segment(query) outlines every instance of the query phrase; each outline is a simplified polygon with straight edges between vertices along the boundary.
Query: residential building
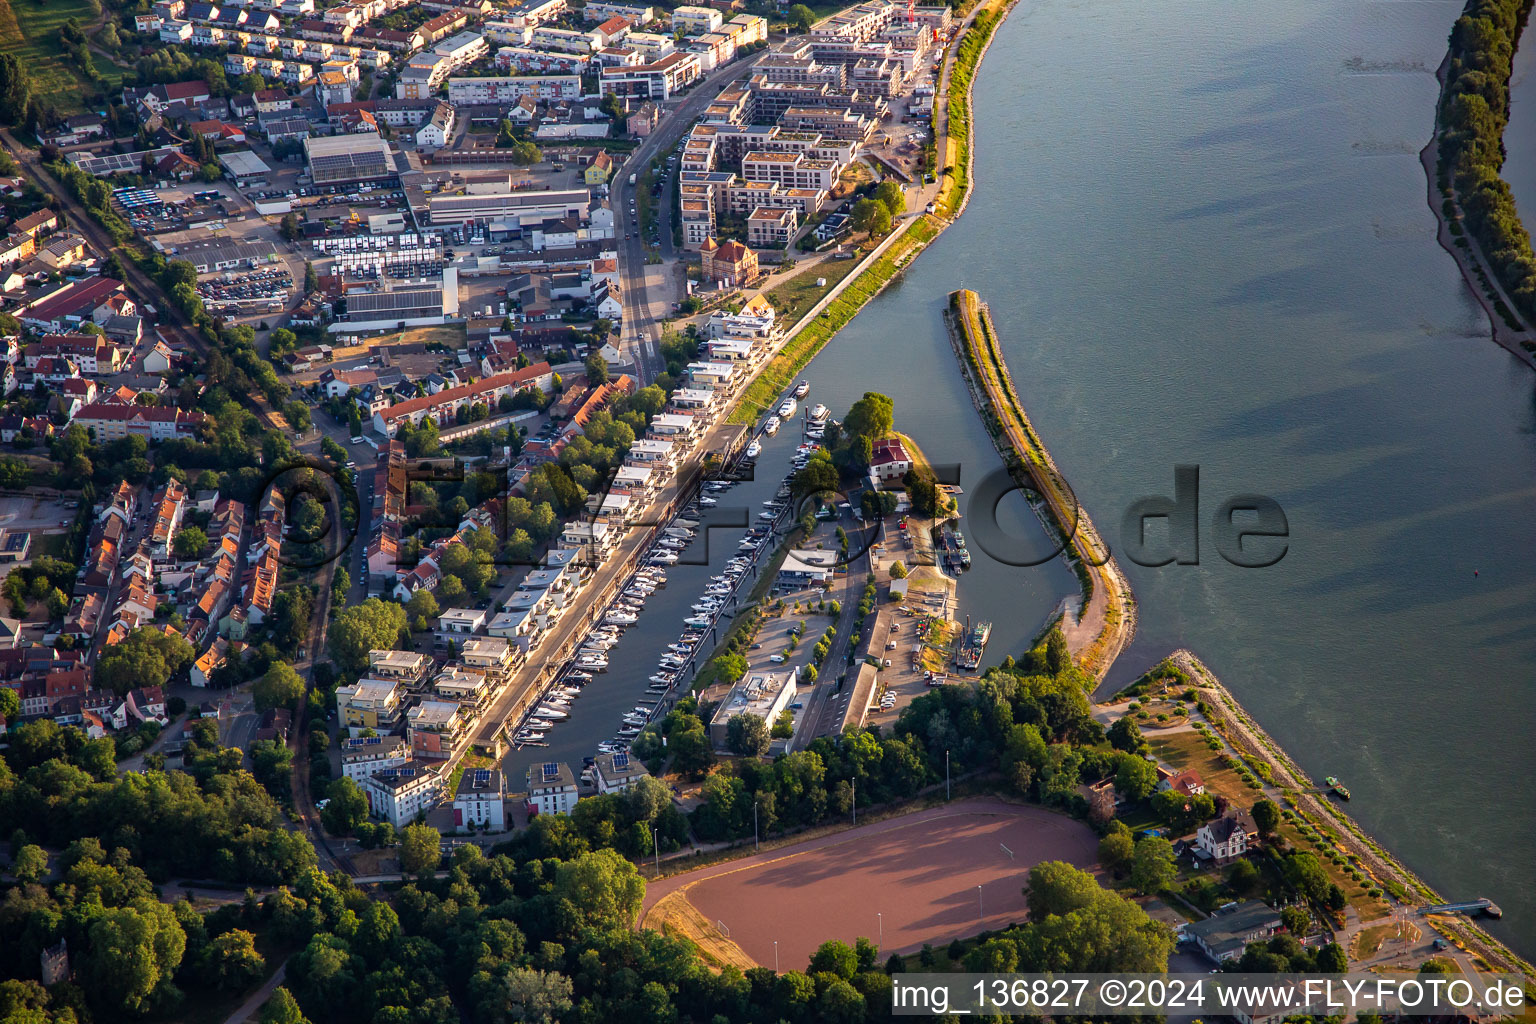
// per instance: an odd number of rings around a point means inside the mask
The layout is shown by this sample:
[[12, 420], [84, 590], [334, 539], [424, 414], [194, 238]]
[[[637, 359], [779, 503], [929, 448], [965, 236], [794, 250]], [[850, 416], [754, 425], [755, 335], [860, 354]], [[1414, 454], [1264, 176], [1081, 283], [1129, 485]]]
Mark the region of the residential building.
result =
[[734, 240], [728, 240], [723, 244], [715, 242], [713, 237], [705, 240], [700, 249], [703, 280], [714, 282], [723, 282], [726, 287], [743, 285], [756, 277], [759, 269], [757, 256], [746, 246]]
[[1239, 810], [1229, 810], [1226, 814], [1203, 825], [1197, 830], [1194, 851], [1197, 861], [1210, 861], [1220, 867], [1247, 854], [1258, 836], [1249, 813]]
[[831, 582], [838, 560], [837, 552], [821, 549], [792, 549], [781, 564], [776, 579], [777, 586], [795, 589], [811, 586], [823, 586]]
[[528, 75], [524, 76], [450, 78], [447, 83], [449, 100], [454, 106], [475, 105], [504, 105], [515, 104], [525, 96], [541, 102], [562, 102], [579, 100], [582, 94], [580, 75]]
[[340, 747], [343, 776], [364, 787], [368, 778], [374, 773], [385, 769], [401, 767], [411, 759], [409, 742], [405, 737], [394, 735], [366, 737], [345, 737], [340, 742]]
[[379, 732], [392, 732], [401, 722], [402, 710], [400, 686], [397, 680], [363, 677], [354, 685], [337, 687], [335, 692], [339, 719], [342, 726], [351, 729], [372, 729]]
[[569, 814], [574, 807], [579, 796], [576, 779], [567, 765], [559, 762], [549, 762], [530, 766], [527, 775], [528, 796], [527, 800], [530, 816], [538, 814]]
[[552, 387], [552, 369], [548, 363], [539, 363], [514, 372], [494, 375], [473, 383], [443, 390], [433, 395], [420, 396], [391, 406], [375, 414], [373, 418], [375, 430], [385, 437], [394, 437], [403, 421], [415, 426], [428, 416], [441, 425], [456, 423], [457, 409], [481, 402], [494, 409], [501, 397], [513, 395], [526, 388], [536, 388], [547, 393]]
[[752, 211], [747, 218], [747, 245], [759, 248], [785, 248], [798, 231], [798, 220], [795, 209], [781, 207], [760, 207]]
[[369, 775], [363, 788], [372, 814], [390, 822], [398, 829], [411, 824], [437, 804], [443, 787], [442, 767], [416, 761], [408, 761], [402, 765], [381, 769]]
[[407, 732], [414, 758], [434, 761], [452, 758], [456, 743], [468, 726], [470, 716], [467, 709], [457, 702], [425, 698], [406, 713], [408, 727]]
[[505, 832], [505, 785], [503, 773], [498, 769], [471, 768], [463, 773], [453, 801], [454, 825], [460, 828], [474, 828], [488, 832]]
[[877, 487], [893, 481], [899, 481], [912, 469], [914, 464], [910, 455], [899, 438], [877, 440], [873, 445], [869, 473]]
[[594, 781], [599, 795], [623, 791], [649, 775], [643, 763], [625, 751], [610, 753], [599, 753], [594, 760]]

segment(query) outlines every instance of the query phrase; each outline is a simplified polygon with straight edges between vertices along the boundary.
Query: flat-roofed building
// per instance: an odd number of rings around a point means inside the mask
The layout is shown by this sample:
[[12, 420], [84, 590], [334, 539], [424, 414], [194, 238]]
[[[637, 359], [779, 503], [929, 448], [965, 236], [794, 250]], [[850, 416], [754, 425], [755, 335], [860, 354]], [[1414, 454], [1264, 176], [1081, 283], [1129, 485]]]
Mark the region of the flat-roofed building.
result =
[[795, 209], [783, 207], [759, 207], [747, 216], [747, 241], [749, 245], [760, 248], [765, 247], [783, 248], [787, 246], [798, 229], [798, 219]]
[[433, 660], [429, 654], [406, 651], [380, 649], [369, 651], [369, 675], [377, 679], [396, 680], [407, 686], [412, 686], [424, 680], [433, 667]]
[[456, 742], [463, 734], [469, 723], [470, 714], [466, 708], [454, 701], [428, 699], [420, 702], [407, 712], [407, 732], [414, 758], [426, 760], [444, 760], [452, 756]]
[[791, 670], [780, 672], [749, 672], [739, 681], [712, 716], [709, 727], [710, 740], [716, 749], [726, 750], [727, 734], [730, 720], [738, 715], [747, 715], [759, 718], [771, 729], [780, 714], [793, 701], [796, 694], [795, 672]]
[[519, 649], [506, 638], [491, 636], [477, 636], [465, 639], [459, 654], [459, 662], [468, 671], [483, 674], [493, 688], [498, 688], [506, 682], [508, 675], [518, 660]]
[[373, 132], [365, 132], [326, 137], [311, 137], [304, 140], [306, 159], [313, 183], [323, 185], [374, 181], [396, 178], [397, 174], [389, 142]]
[[433, 226], [458, 225], [471, 221], [507, 221], [517, 224], [539, 225], [547, 221], [562, 221], [573, 218], [578, 222], [587, 219], [591, 202], [591, 194], [586, 188], [541, 191], [515, 190], [509, 182], [472, 182], [459, 191], [438, 193], [428, 197], [428, 223]]
[[525, 96], [543, 102], [558, 102], [576, 100], [582, 96], [580, 75], [530, 75], [525, 76], [475, 77], [455, 77], [448, 80], [449, 102], [456, 106], [471, 105], [513, 105]]
[[448, 608], [438, 615], [436, 633], [440, 643], [452, 639], [461, 640], [482, 630], [487, 620], [486, 610], [473, 608]]
[[400, 723], [402, 711], [399, 681], [364, 677], [354, 684], [337, 688], [335, 692], [339, 719], [343, 726], [352, 729], [371, 729], [381, 732], [390, 732]]
[[696, 35], [714, 31], [720, 28], [723, 23], [723, 15], [718, 11], [710, 7], [680, 6], [671, 11], [671, 21], [674, 30], [681, 30], [686, 35]]
[[396, 735], [343, 738], [340, 743], [343, 776], [350, 779], [361, 787], [374, 772], [403, 765], [410, 760], [410, 749], [408, 741], [404, 737]]
[[442, 273], [442, 280], [438, 284], [397, 287], [386, 290], [353, 293], [348, 295], [346, 312], [326, 329], [335, 334], [399, 329], [403, 326], [423, 326], [440, 324], [459, 315], [458, 277], [456, 268], [447, 268]]

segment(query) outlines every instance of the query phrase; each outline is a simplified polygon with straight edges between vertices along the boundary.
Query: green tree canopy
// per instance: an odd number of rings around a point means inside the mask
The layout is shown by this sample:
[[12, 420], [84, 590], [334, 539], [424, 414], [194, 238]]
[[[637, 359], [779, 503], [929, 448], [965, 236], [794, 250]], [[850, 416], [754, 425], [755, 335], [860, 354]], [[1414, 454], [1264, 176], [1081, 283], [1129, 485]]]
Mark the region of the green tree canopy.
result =
[[294, 708], [305, 693], [306, 687], [303, 678], [286, 662], [275, 661], [264, 675], [254, 683], [252, 693], [256, 709], [260, 711], [276, 708]]

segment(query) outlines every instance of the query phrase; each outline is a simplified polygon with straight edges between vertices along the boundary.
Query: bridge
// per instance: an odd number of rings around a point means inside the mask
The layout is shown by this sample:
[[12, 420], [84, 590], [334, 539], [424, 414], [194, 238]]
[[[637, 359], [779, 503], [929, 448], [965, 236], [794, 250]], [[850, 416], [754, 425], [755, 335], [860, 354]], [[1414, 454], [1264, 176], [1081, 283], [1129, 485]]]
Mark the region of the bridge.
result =
[[1419, 909], [1419, 915], [1426, 915], [1440, 913], [1464, 913], [1471, 915], [1481, 913], [1491, 918], [1499, 919], [1502, 915], [1501, 909], [1491, 900], [1487, 898], [1478, 898], [1470, 901], [1427, 906]]

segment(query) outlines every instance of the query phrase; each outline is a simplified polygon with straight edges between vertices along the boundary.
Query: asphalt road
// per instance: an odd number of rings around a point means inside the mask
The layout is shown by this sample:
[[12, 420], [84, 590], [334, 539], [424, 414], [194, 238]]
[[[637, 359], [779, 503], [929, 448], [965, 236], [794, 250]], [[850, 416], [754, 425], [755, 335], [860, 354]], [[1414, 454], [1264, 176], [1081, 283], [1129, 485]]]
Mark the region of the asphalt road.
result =
[[677, 105], [668, 111], [614, 177], [611, 198], [617, 225], [625, 237], [616, 238], [624, 313], [622, 351], [626, 351], [645, 385], [664, 369], [658, 346], [662, 321], [671, 313], [671, 303], [683, 297], [676, 287], [668, 286], [676, 254], [672, 244], [670, 208], [672, 193], [670, 179], [677, 169], [669, 169], [657, 211], [661, 253], [666, 263], [647, 266], [646, 249], [636, 216], [631, 214], [629, 174], [641, 175], [654, 157], [671, 149], [724, 87], [749, 73], [757, 58], [757, 54], [704, 76]]

